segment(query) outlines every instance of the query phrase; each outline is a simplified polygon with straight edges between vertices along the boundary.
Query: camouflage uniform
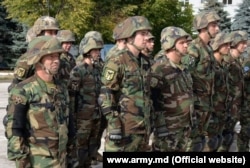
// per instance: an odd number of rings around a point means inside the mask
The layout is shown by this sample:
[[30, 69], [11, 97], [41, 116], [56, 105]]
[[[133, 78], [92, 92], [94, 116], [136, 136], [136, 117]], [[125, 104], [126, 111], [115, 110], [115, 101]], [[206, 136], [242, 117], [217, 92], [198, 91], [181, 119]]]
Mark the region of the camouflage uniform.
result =
[[243, 63], [244, 87], [244, 92], [245, 96], [244, 102], [244, 106], [242, 107], [240, 119], [242, 125], [242, 129], [240, 137], [242, 137], [241, 139], [245, 140], [241, 142], [239, 147], [239, 151], [249, 152], [250, 150], [250, 110], [249, 112], [250, 108], [250, 60], [249, 51], [245, 54], [247, 55], [244, 59]]
[[[69, 88], [71, 95], [71, 109], [74, 113], [75, 120], [77, 132], [77, 150], [79, 163], [79, 167], [90, 167], [91, 160], [95, 160], [98, 148], [99, 148], [101, 139], [101, 135], [99, 135], [101, 127], [101, 118], [100, 109], [97, 100], [100, 92], [101, 84], [101, 75], [102, 67], [99, 63], [98, 60], [94, 60], [93, 66], [86, 63], [82, 60], [80, 64], [74, 67], [70, 74]], [[94, 33], [92, 35], [86, 36], [82, 39], [81, 48], [82, 53], [84, 57], [93, 57], [88, 53], [93, 49], [99, 49], [103, 48], [103, 40]]]
[[[192, 133], [191, 137], [191, 151], [203, 151], [207, 146], [208, 140], [207, 133], [207, 129], [210, 117], [210, 115], [213, 110], [212, 100], [214, 85], [214, 64], [215, 60], [213, 56], [213, 52], [210, 46], [204, 43], [202, 39], [199, 37], [192, 41], [189, 45], [188, 52], [187, 56], [184, 56], [183, 63], [187, 65], [189, 70], [191, 73], [193, 81], [194, 103], [194, 107], [197, 118], [197, 125], [195, 129], [194, 127]], [[217, 21], [220, 19], [216, 13], [212, 12], [201, 12], [195, 16], [194, 22], [194, 26], [197, 30], [206, 29], [209, 23]], [[209, 33], [207, 29], [207, 33], [211, 36], [210, 31]]]
[[[212, 112], [208, 128], [208, 132], [210, 139], [216, 138], [219, 140], [217, 141], [210, 141], [210, 145], [211, 151], [216, 151], [219, 147], [221, 144], [223, 139], [222, 137], [222, 133], [227, 117], [226, 108], [226, 104], [228, 93], [228, 70], [224, 65], [224, 63], [223, 54], [228, 54], [229, 50], [229, 43], [231, 42], [231, 38], [229, 34], [223, 33], [218, 33], [214, 39], [212, 40], [210, 44], [213, 50], [218, 56], [218, 57], [215, 62], [215, 75], [214, 90], [213, 99], [212, 97], [214, 110]], [[222, 53], [220, 53], [224, 51], [219, 51], [221, 46], [228, 44], [227, 49], [227, 53]]]
[[[99, 102], [102, 107], [102, 112], [108, 121], [107, 133], [105, 145], [105, 151], [109, 152], [110, 151], [118, 152], [131, 151], [129, 152], [143, 150], [146, 140], [147, 142], [150, 129], [150, 109], [151, 105], [150, 94], [150, 78], [149, 71], [150, 65], [144, 65], [144, 58], [140, 54], [137, 56], [133, 55], [131, 51], [127, 49], [112, 57], [105, 63], [102, 78], [103, 85], [101, 91]], [[124, 22], [124, 39], [131, 37], [139, 30], [144, 30], [146, 31], [151, 30], [151, 26], [146, 18], [141, 16], [128, 17]], [[129, 45], [134, 45], [132, 41]]]
[[[35, 37], [40, 36], [41, 36], [44, 30], [59, 30], [59, 25], [55, 18], [48, 16], [42, 16], [36, 20], [32, 28], [28, 31], [26, 39], [29, 40], [33, 40]], [[18, 83], [29, 77], [34, 74], [34, 69], [32, 65], [27, 65], [27, 58], [26, 54], [23, 54], [17, 61], [14, 70], [14, 78], [11, 84], [8, 89], [9, 92], [17, 83]], [[30, 46], [29, 45], [27, 50], [29, 50]]]
[[[154, 101], [155, 115], [155, 139], [153, 144], [153, 148], [155, 151], [168, 152], [176, 152], [185, 151], [188, 140], [191, 130], [191, 116], [193, 112], [193, 91], [192, 84], [193, 84], [191, 75], [185, 67], [181, 63], [177, 64], [172, 61], [165, 55], [166, 59], [156, 62], [152, 67], [152, 80], [151, 82], [152, 92], [157, 92], [157, 98], [152, 101]], [[162, 48], [167, 53], [168, 50], [174, 48], [176, 41], [180, 38], [189, 36], [183, 29], [176, 27], [166, 27], [164, 33], [161, 38], [161, 42]]]
[[[56, 77], [59, 79], [63, 80], [67, 86], [67, 84], [70, 76], [70, 71], [74, 68], [76, 64], [73, 55], [68, 52], [67, 52], [60, 55], [60, 72]], [[57, 37], [61, 43], [62, 45], [65, 42], [75, 42], [75, 38], [73, 33], [69, 30], [60, 30], [57, 35]]]
[[[46, 82], [37, 75], [36, 74], [21, 82], [14, 88], [10, 91], [7, 115], [8, 120], [6, 129], [8, 141], [8, 159], [16, 161], [16, 166], [25, 168], [32, 167], [54, 167], [60, 168], [65, 167], [66, 151], [68, 140], [68, 135], [71, 139], [74, 135], [74, 130], [71, 124], [72, 122], [72, 117], [70, 117], [69, 108], [69, 99], [68, 92], [65, 92], [66, 86], [61, 84], [61, 82], [57, 80], [51, 83]], [[34, 47], [30, 49], [26, 56], [29, 58], [28, 65], [37, 64], [43, 56], [50, 54], [64, 52], [60, 45], [60, 42], [55, 38], [43, 36], [45, 38], [39, 38], [39, 41], [31, 41]]]

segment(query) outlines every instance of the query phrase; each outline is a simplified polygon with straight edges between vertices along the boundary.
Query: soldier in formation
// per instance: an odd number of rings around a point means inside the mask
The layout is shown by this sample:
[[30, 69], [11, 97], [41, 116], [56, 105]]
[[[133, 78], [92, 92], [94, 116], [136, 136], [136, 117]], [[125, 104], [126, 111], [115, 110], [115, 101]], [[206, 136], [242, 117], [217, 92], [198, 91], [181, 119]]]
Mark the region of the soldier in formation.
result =
[[182, 57], [186, 55], [187, 52], [188, 42], [187, 38], [190, 36], [184, 30], [178, 27], [167, 27], [162, 30], [161, 44], [162, 48], [165, 52], [165, 56], [166, 58], [153, 64], [152, 69], [152, 78], [151, 82], [152, 92], [157, 92], [156, 95], [159, 95], [154, 100], [155, 119], [154, 121], [155, 125], [155, 129], [153, 147], [153, 151], [168, 152], [185, 152], [187, 144], [191, 130], [192, 121], [193, 121], [191, 117], [193, 112], [193, 91], [192, 84], [193, 84], [191, 75], [185, 67], [181, 62]]
[[35, 70], [35, 74], [29, 78], [17, 84], [10, 92], [7, 113], [7, 118], [6, 133], [8, 140], [8, 158], [11, 160], [16, 161], [16, 167], [26, 168], [31, 167], [52, 167], [59, 168], [66, 167], [66, 150], [68, 143], [68, 139], [74, 137], [74, 131], [72, 119], [69, 112], [69, 99], [68, 92], [65, 92], [66, 86], [54, 77], [58, 72], [60, 64], [59, 55], [65, 51], [61, 47], [60, 43], [55, 37], [43, 36], [37, 40], [35, 39], [30, 42], [34, 46], [30, 48], [26, 54], [29, 59], [27, 62], [28, 65], [34, 65]]

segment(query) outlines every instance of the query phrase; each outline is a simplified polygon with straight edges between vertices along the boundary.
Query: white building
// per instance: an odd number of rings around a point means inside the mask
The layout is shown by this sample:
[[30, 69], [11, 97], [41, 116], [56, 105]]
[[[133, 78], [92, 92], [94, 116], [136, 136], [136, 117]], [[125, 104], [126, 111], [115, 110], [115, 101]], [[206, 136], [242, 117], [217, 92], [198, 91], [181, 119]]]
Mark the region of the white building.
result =
[[[218, 0], [218, 2], [220, 2], [224, 3], [225, 7], [224, 5], [224, 10], [228, 12], [229, 14], [229, 16], [232, 20], [235, 14], [235, 9], [238, 9], [239, 4], [240, 4], [244, 1], [242, 0]], [[203, 3], [204, 5], [205, 0], [179, 0], [182, 1], [184, 3], [188, 3], [193, 5], [194, 14], [196, 14], [198, 12], [200, 11], [198, 10], [203, 8]]]

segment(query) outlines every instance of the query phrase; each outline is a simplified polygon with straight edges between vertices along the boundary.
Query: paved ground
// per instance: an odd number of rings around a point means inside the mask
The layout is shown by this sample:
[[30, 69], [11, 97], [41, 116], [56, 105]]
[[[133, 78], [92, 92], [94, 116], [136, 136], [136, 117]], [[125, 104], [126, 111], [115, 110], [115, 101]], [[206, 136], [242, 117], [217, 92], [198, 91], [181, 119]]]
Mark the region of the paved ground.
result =
[[[4, 127], [2, 123], [2, 120], [5, 114], [6, 114], [6, 110], [5, 109], [8, 101], [8, 97], [7, 88], [9, 86], [9, 82], [1, 82], [0, 80], [0, 145], [0, 167], [3, 168], [15, 168], [15, 164], [7, 159], [7, 141], [4, 135]], [[99, 165], [93, 166], [91, 167], [95, 168], [102, 168], [102, 163], [97, 164]], [[103, 151], [103, 147], [104, 139], [102, 139], [102, 145], [99, 151], [101, 154]]]

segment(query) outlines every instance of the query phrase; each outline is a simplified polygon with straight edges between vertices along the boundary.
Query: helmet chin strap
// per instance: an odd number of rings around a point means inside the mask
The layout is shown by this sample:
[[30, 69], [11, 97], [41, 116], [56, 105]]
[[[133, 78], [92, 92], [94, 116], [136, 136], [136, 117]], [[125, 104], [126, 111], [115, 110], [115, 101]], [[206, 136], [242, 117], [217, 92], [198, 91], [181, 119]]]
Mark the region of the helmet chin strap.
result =
[[41, 63], [39, 61], [38, 65], [48, 74], [51, 75], [56, 75], [53, 73]]
[[209, 28], [206, 29], [208, 34], [211, 40], [212, 38], [213, 40], [214, 36], [213, 38], [211, 34], [208, 29]]
[[182, 54], [179, 50], [174, 47], [173, 50], [174, 48], [175, 52], [181, 56], [184, 56], [186, 54]]

